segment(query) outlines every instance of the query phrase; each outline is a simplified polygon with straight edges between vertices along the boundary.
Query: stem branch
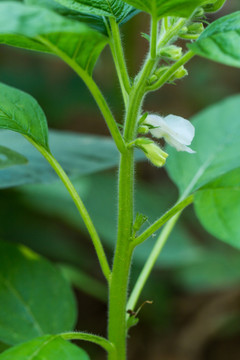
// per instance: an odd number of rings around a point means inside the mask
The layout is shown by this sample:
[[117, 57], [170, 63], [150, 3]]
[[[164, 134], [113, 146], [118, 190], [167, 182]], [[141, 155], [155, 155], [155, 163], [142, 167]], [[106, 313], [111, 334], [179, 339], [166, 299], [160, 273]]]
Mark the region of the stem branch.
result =
[[160, 79], [150, 86], [148, 86], [147, 90], [149, 91], [153, 91], [161, 88], [167, 81], [171, 79], [171, 78], [174, 74], [180, 67], [188, 62], [195, 54], [191, 51], [189, 51], [179, 60], [173, 65], [171, 67]]
[[115, 18], [111, 17], [109, 19], [111, 28], [111, 32], [110, 36], [111, 36], [110, 46], [115, 64], [119, 79], [123, 94], [123, 96], [127, 94], [128, 95], [131, 89], [131, 86], [124, 56], [123, 49], [121, 42], [121, 39], [118, 25], [116, 22]]
[[95, 335], [83, 332], [68, 332], [60, 334], [60, 337], [64, 339], [65, 340], [79, 340], [91, 342], [96, 344], [100, 346], [113, 356], [113, 359], [116, 359], [116, 350], [114, 346], [111, 342], [104, 338], [100, 336]]
[[159, 219], [155, 222], [147, 229], [133, 241], [132, 246], [134, 247], [142, 243], [146, 240], [158, 230], [175, 215], [182, 210], [192, 203], [194, 198], [192, 194], [185, 199], [183, 201], [179, 202], [172, 208], [168, 211]]
[[156, 59], [157, 53], [157, 49], [158, 31], [158, 21], [156, 17], [154, 16], [152, 16], [151, 23], [151, 37], [150, 54], [152, 59]]
[[162, 232], [158, 238], [156, 243], [151, 253], [140, 274], [128, 301], [127, 308], [128, 309], [134, 310], [134, 309], [142, 291], [145, 284], [152, 270], [159, 255], [165, 244], [179, 217], [181, 213], [180, 211], [178, 214], [171, 218], [171, 220], [167, 223]]
[[91, 76], [75, 62], [75, 61], [49, 41], [43, 37], [39, 36], [38, 39], [45, 45], [49, 48], [65, 62], [80, 76], [85, 83], [95, 100], [103, 116], [111, 134], [113, 138], [118, 149], [121, 153], [125, 151], [125, 144], [111, 111], [104, 97], [99, 88]]
[[67, 175], [55, 158], [45, 149], [41, 146], [36, 143], [30, 138], [26, 136], [28, 140], [44, 157], [55, 171], [65, 186], [73, 200], [83, 220], [91, 238], [97, 254], [102, 271], [108, 282], [111, 276], [111, 271], [100, 239], [91, 219], [81, 199], [72, 183]]

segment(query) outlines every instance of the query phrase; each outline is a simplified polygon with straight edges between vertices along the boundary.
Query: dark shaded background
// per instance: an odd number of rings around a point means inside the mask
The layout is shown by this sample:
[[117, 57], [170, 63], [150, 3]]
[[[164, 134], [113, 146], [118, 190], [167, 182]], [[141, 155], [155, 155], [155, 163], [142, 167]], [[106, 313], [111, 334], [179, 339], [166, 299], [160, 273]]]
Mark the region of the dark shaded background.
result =
[[[240, 360], [240, 268], [239, 279], [230, 285], [225, 283], [211, 290], [211, 286], [199, 288], [195, 287], [188, 288], [181, 282], [177, 281], [177, 269], [174, 267], [155, 271], [142, 296], [142, 300], [154, 300], [153, 305], [146, 305], [141, 312], [141, 322], [130, 333], [129, 359], [168, 360]], [[109, 134], [91, 96], [82, 82], [64, 63], [54, 57], [1, 46], [0, 69], [0, 80], [25, 91], [33, 95], [45, 111], [51, 128], [96, 134]], [[0, 237], [6, 240], [23, 242], [45, 254], [53, 260], [59, 260], [64, 252], [61, 239], [67, 238], [72, 248], [81, 253], [80, 257], [84, 267], [101, 282], [103, 281], [95, 261], [95, 255], [86, 236], [69, 223], [65, 223], [54, 214], [45, 214], [37, 210], [24, 200], [20, 190], [0, 191], [1, 207], [0, 212], [1, 220]], [[178, 82], [176, 86], [168, 85], [148, 97], [145, 103], [145, 109], [163, 114], [173, 113], [188, 118], [210, 105], [240, 91], [240, 73], [238, 69], [228, 67], [199, 58], [195, 58], [188, 64], [189, 76], [183, 80]], [[148, 31], [149, 17], [141, 13], [122, 28], [127, 61], [132, 77], [139, 68], [147, 50], [147, 42], [139, 33]], [[105, 335], [107, 312], [105, 303], [76, 288], [79, 310], [79, 321], [76, 329]], [[98, 62], [94, 75], [96, 80], [100, 85], [118, 121], [121, 122], [123, 114], [122, 100], [109, 49], [105, 49]], [[200, 243], [210, 243], [217, 247], [230, 251], [228, 247], [210, 236], [199, 226], [192, 209], [188, 209], [182, 219], [182, 223], [186, 225], [189, 233]], [[137, 174], [139, 181], [153, 189], [161, 188], [168, 180], [166, 174], [145, 163], [137, 166]], [[239, 0], [229, 0], [222, 11], [209, 17], [210, 21], [220, 16], [240, 9]], [[92, 359], [99, 360], [106, 358], [100, 349], [84, 344]], [[134, 266], [132, 276], [132, 284], [141, 268], [139, 264]], [[152, 196], [151, 201], [159, 201], [156, 194], [152, 192], [147, 196]], [[170, 184], [173, 199], [177, 196], [176, 189]], [[74, 262], [69, 254], [69, 264]], [[100, 297], [104, 298], [105, 294], [104, 289]], [[105, 174], [111, 177], [115, 172]], [[209, 276], [212, 271], [210, 263]], [[109, 249], [109, 257], [113, 256]], [[230, 250], [239, 254], [238, 250]], [[95, 202], [101, 201], [96, 197]]]

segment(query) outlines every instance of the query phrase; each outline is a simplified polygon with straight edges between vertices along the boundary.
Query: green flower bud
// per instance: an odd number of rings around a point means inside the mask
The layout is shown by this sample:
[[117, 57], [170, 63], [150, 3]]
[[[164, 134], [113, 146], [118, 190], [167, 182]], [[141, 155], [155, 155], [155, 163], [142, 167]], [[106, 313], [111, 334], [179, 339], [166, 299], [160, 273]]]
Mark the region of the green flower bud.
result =
[[172, 60], [179, 60], [182, 56], [182, 48], [174, 45], [171, 45], [162, 49], [161, 50], [159, 55], [163, 57], [165, 57]]
[[138, 132], [139, 134], [143, 134], [144, 135], [148, 133], [149, 131], [149, 130], [148, 126], [142, 125], [140, 127], [139, 125]]
[[135, 141], [135, 145], [145, 152], [147, 158], [150, 160], [152, 164], [158, 167], [162, 167], [165, 163], [168, 156], [168, 154], [161, 149], [157, 144], [150, 140], [145, 138], [140, 138]]
[[188, 30], [187, 33], [190, 34], [200, 34], [204, 31], [204, 27], [202, 23], [198, 22], [195, 22], [188, 26]]
[[225, 4], [226, 0], [216, 0], [218, 1], [213, 1], [210, 3], [204, 6], [203, 8], [205, 12], [215, 12], [221, 9], [224, 4]]
[[204, 14], [204, 9], [201, 7], [197, 9], [194, 14], [194, 18], [198, 18], [203, 16]]
[[155, 71], [155, 75], [157, 76], [157, 80], [159, 78], [166, 72], [170, 69], [170, 66], [163, 66], [159, 68]]
[[174, 74], [170, 80], [171, 81], [177, 80], [182, 78], [188, 75], [188, 71], [183, 67], [185, 66], [181, 66]]
[[148, 217], [140, 213], [137, 213], [136, 216], [133, 226], [133, 231], [135, 234], [139, 231], [142, 226], [148, 219]]
[[148, 80], [149, 85], [150, 85], [157, 81], [158, 79], [157, 74], [156, 76], [155, 74], [151, 76]]

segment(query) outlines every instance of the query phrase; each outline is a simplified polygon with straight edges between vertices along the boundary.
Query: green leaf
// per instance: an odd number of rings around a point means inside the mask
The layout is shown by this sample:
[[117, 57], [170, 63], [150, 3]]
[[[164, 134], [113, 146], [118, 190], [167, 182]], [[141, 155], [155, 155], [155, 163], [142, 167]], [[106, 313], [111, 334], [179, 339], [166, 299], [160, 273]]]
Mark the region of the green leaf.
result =
[[48, 144], [48, 130], [46, 118], [41, 108], [35, 99], [29, 95], [21, 91], [1, 83], [0, 84], [0, 128], [15, 131], [27, 136], [31, 138], [33, 141], [42, 146], [47, 150], [49, 149]]
[[228, 173], [200, 189], [195, 195], [195, 200], [194, 202], [196, 213], [202, 224], [212, 235], [240, 249], [240, 228], [239, 224], [240, 214], [240, 167]]
[[96, 0], [54, 0], [66, 7], [72, 10], [76, 11], [95, 15], [111, 17], [115, 17], [120, 22], [125, 18], [129, 16], [132, 11], [132, 7], [121, 0], [100, 0], [102, 1]]
[[0, 170], [6, 168], [16, 165], [20, 165], [25, 164], [29, 161], [26, 158], [17, 152], [14, 151], [6, 147], [0, 146]]
[[56, 334], [57, 333], [71, 330], [75, 323], [76, 319], [76, 308], [74, 296], [67, 282], [62, 276], [60, 272], [47, 261], [38, 255], [22, 245], [18, 246], [3, 242], [0, 242], [0, 301], [1, 305], [0, 310], [0, 341], [9, 345], [14, 345], [48, 333]]
[[231, 66], [240, 67], [240, 11], [234, 13], [221, 18], [210, 24], [195, 43], [188, 45], [191, 50], [196, 54], [202, 56], [211, 60], [219, 62]]
[[[110, 137], [81, 134], [77, 134], [66, 132], [50, 131], [50, 138], [49, 140], [52, 153], [60, 163], [69, 176], [74, 177], [98, 172], [118, 166], [119, 161], [119, 154], [113, 141]], [[10, 131], [2, 130], [0, 133], [0, 143], [5, 146], [11, 144], [11, 147], [28, 158], [29, 162], [27, 166], [16, 166], [6, 169], [0, 171], [0, 188], [6, 188], [25, 184], [47, 182], [56, 181], [58, 177], [47, 162], [37, 150], [23, 137], [19, 134]], [[136, 157], [137, 160], [145, 160], [144, 154], [137, 152]]]
[[190, 17], [196, 8], [205, 4], [209, 3], [209, 0], [152, 0], [125, 0], [125, 2], [141, 10], [146, 12], [159, 19], [165, 16], [169, 16], [186, 17], [186, 18]]
[[[73, 61], [85, 71], [91, 74], [97, 59], [103, 48], [107, 42], [107, 38], [98, 32], [83, 24], [60, 15], [55, 12], [40, 6], [30, 6], [15, 2], [8, 2], [4, 1], [0, 3], [0, 43], [33, 50], [55, 54], [65, 60]], [[11, 21], [9, 21], [9, 14], [11, 14]]]
[[[103, 17], [98, 15], [94, 15], [89, 13], [84, 13], [77, 11], [72, 10], [58, 3], [54, 0], [25, 0], [24, 2], [28, 5], [33, 5], [42, 6], [49, 9], [54, 11], [59, 14], [73, 20], [84, 23], [96, 30], [102, 33], [106, 36], [108, 36], [107, 28], [106, 27], [106, 23]], [[128, 21], [140, 11], [136, 9], [128, 6], [129, 10], [124, 12], [124, 17], [120, 16], [116, 19], [120, 26]]]
[[87, 353], [83, 350], [75, 345], [65, 341], [58, 336], [51, 335], [47, 335], [42, 337], [39, 337], [28, 342], [14, 347], [6, 351], [0, 355], [0, 360], [45, 360], [43, 359], [52, 360], [89, 360]]
[[208, 108], [193, 118], [193, 124], [196, 130], [196, 134], [191, 146], [196, 152], [196, 154], [190, 154], [181, 152], [177, 152], [172, 148], [168, 147], [167, 151], [169, 155], [167, 162], [167, 170], [170, 176], [179, 188], [181, 194], [185, 196], [193, 192], [222, 175], [234, 169], [240, 167], [240, 143], [239, 139], [240, 135], [240, 123], [239, 118], [240, 96], [238, 95], [229, 98], [219, 103]]
[[103, 17], [89, 14], [86, 14], [71, 10], [53, 0], [25, 0], [24, 3], [28, 5], [40, 6], [46, 8], [55, 12], [58, 14], [75, 21], [77, 21], [81, 23], [84, 23], [94, 29], [102, 33], [107, 36], [107, 31], [105, 23]]

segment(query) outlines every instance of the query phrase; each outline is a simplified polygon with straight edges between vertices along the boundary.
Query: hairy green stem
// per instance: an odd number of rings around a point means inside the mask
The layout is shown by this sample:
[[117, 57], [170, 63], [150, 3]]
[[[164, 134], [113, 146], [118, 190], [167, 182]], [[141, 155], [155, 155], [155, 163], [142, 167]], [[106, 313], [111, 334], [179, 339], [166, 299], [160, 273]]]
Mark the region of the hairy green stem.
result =
[[[124, 154], [121, 154], [119, 173], [119, 202], [118, 225], [118, 235], [116, 249], [115, 253], [109, 292], [109, 312], [108, 335], [110, 341], [115, 345], [117, 353], [117, 360], [126, 360], [126, 338], [127, 334], [126, 311], [128, 284], [133, 247], [131, 246], [133, 226], [134, 178], [134, 152], [133, 148], [128, 148]], [[155, 59], [153, 59], [149, 56], [139, 76], [136, 80], [129, 94], [129, 102], [124, 129], [124, 140], [128, 143], [134, 141], [137, 135], [137, 124], [140, 114], [141, 107], [144, 96], [146, 81], [155, 63]], [[109, 355], [109, 360], [113, 359]]]
[[151, 20], [151, 40], [150, 51], [150, 55], [152, 59], [156, 59], [157, 53], [157, 49], [158, 31], [158, 21], [156, 17], [154, 15]]
[[111, 342], [104, 338], [100, 336], [95, 335], [83, 332], [65, 332], [67, 333], [62, 333], [58, 335], [65, 340], [78, 340], [91, 342], [96, 344], [103, 348], [105, 350], [110, 354], [111, 354], [112, 359], [116, 360], [116, 350], [114, 346]]
[[170, 219], [167, 224], [166, 224], [157, 240], [157, 241], [151, 253], [140, 274], [128, 301], [127, 308], [128, 309], [134, 310], [134, 309], [142, 291], [145, 284], [155, 264], [159, 255], [165, 244], [178, 219], [181, 213], [182, 212], [180, 212]]
[[179, 60], [173, 65], [171, 67], [163, 76], [153, 84], [146, 89], [149, 91], [153, 91], [159, 89], [168, 81], [169, 81], [174, 74], [179, 68], [187, 63], [195, 54], [191, 51], [189, 51]]
[[[126, 99], [127, 94], [129, 94], [131, 87], [130, 81], [126, 65], [123, 49], [121, 42], [120, 32], [119, 31], [119, 27], [115, 19], [116, 18], [111, 17], [109, 18], [111, 29], [111, 40], [110, 45], [114, 60], [118, 75], [124, 98]], [[127, 103], [125, 100], [125, 105], [127, 105]]]
[[[126, 360], [126, 310], [127, 294], [129, 274], [132, 254], [132, 250], [130, 247], [130, 242], [132, 234], [133, 212], [133, 171], [134, 167], [133, 154], [133, 149], [129, 149], [126, 153], [121, 155], [121, 158], [119, 172], [119, 204], [118, 227], [118, 233], [117, 244], [115, 253], [109, 292], [109, 312], [108, 335], [110, 341], [115, 345], [117, 352], [117, 360]], [[109, 356], [109, 360], [113, 360], [111, 356]]]
[[159, 219], [155, 222], [133, 241], [132, 246], [136, 246], [142, 243], [146, 240], [158, 230], [175, 215], [179, 212], [181, 211], [193, 202], [195, 196], [191, 195], [184, 199], [183, 201], [179, 202], [172, 208], [168, 211]]
[[80, 197], [72, 183], [67, 175], [55, 158], [44, 148], [36, 143], [30, 138], [26, 136], [26, 137], [32, 144], [44, 157], [55, 171], [65, 186], [73, 200], [83, 220], [91, 238], [97, 254], [102, 271], [108, 282], [111, 276], [111, 271], [100, 239], [92, 221]]
[[158, 51], [162, 49], [161, 48], [165, 46], [171, 42], [172, 43], [176, 38], [183, 26], [187, 25], [186, 24], [189, 20], [184, 18], [184, 19], [182, 18], [178, 20], [175, 25], [167, 29], [164, 30], [166, 30], [162, 37], [163, 38], [160, 38], [157, 48]]
[[116, 122], [108, 105], [104, 97], [99, 88], [91, 76], [78, 65], [75, 61], [62, 51], [46, 39], [40, 36], [39, 35], [38, 40], [40, 41], [49, 48], [65, 62], [80, 76], [85, 83], [95, 100], [103, 116], [111, 134], [113, 138], [118, 149], [121, 153], [125, 151], [125, 144]]

